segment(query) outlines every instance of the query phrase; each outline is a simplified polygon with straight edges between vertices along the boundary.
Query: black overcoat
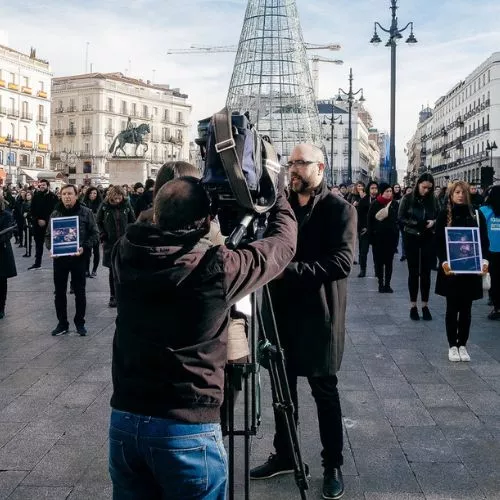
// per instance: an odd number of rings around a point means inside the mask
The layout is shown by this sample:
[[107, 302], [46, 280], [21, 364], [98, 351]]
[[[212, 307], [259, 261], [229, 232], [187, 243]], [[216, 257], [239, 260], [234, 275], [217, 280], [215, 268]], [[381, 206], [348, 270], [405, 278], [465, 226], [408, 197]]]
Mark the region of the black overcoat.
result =
[[[282, 278], [274, 281], [271, 285], [271, 292], [280, 338], [283, 345], [288, 366], [299, 376], [321, 376], [334, 375], [340, 368], [344, 349], [347, 288], [347, 279], [352, 267], [357, 235], [357, 216], [355, 208], [340, 197], [331, 193], [324, 182], [313, 195], [304, 218], [298, 216], [299, 226], [297, 250], [293, 260], [287, 267]], [[296, 214], [300, 211], [297, 195], [292, 192], [289, 200]]]
[[[9, 232], [0, 235], [0, 278], [8, 278], [15, 277], [17, 274], [16, 264], [10, 240], [12, 236], [12, 231], [7, 231]], [[6, 210], [0, 212], [0, 232], [15, 225], [14, 220], [10, 212]]]
[[[439, 263], [438, 276], [437, 274], [435, 293], [442, 296], [453, 298], [467, 298], [473, 301], [481, 299], [483, 295], [482, 277], [480, 275], [468, 274], [451, 275], [446, 276], [442, 268], [442, 263], [447, 261], [445, 230], [448, 220], [448, 211], [445, 209], [440, 212], [436, 221], [436, 246]], [[475, 210], [472, 213], [467, 205], [461, 206], [455, 206], [452, 211], [451, 227], [478, 227]], [[479, 218], [480, 238], [483, 258], [487, 258], [489, 243], [486, 221], [481, 211], [477, 211]]]

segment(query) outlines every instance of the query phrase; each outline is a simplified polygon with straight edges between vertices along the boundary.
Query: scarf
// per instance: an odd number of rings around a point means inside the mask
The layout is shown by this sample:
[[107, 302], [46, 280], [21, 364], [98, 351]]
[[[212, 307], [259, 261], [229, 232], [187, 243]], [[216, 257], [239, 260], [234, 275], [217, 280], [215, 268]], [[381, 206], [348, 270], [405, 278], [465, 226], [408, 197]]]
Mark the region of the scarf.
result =
[[377, 197], [377, 201], [382, 205], [385, 207], [386, 206], [392, 201], [392, 197], [391, 199], [384, 198], [382, 195], [378, 195]]

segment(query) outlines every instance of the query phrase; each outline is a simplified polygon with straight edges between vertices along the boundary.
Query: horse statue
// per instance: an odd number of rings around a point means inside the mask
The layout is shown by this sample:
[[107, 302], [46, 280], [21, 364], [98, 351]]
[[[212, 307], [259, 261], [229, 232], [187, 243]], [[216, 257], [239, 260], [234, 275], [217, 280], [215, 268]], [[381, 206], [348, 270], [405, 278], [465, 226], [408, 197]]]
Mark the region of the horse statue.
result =
[[[135, 144], [135, 156], [137, 156], [137, 150], [140, 145], [144, 146], [144, 155], [148, 150], [148, 144], [144, 140], [144, 136], [150, 132], [149, 124], [143, 123], [136, 127], [129, 127], [125, 130], [121, 131], [114, 139], [108, 151], [116, 156], [119, 149], [121, 150], [126, 157], [127, 155], [123, 147], [126, 144]], [[117, 141], [118, 141], [118, 145], [114, 148]]]

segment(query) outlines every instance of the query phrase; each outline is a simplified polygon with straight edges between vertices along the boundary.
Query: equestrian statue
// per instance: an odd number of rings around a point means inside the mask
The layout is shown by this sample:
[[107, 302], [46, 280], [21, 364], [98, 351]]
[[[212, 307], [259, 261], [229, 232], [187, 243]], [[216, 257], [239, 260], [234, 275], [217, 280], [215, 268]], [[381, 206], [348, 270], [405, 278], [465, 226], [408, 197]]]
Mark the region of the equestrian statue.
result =
[[[137, 156], [137, 150], [140, 145], [144, 146], [143, 156], [148, 150], [148, 145], [144, 138], [146, 134], [150, 133], [150, 129], [149, 124], [143, 123], [136, 127], [132, 122], [129, 116], [126, 129], [120, 132], [114, 139], [109, 149], [109, 152], [116, 156], [120, 149], [126, 157], [127, 155], [124, 149], [124, 144], [135, 144], [135, 156]], [[116, 144], [118, 140], [118, 146]]]

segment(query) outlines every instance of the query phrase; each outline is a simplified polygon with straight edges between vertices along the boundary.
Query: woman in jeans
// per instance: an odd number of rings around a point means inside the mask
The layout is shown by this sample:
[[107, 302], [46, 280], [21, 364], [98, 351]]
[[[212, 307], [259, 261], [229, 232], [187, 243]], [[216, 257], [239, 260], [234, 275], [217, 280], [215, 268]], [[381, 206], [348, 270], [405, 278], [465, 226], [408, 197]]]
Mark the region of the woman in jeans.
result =
[[[483, 256], [487, 254], [489, 245], [488, 232], [485, 219], [482, 212], [475, 210], [471, 202], [468, 183], [462, 181], [456, 181], [449, 187], [445, 209], [441, 211], [436, 222], [436, 246], [440, 264], [436, 284], [436, 294], [446, 297], [446, 331], [449, 344], [448, 359], [453, 362], [471, 360], [466, 348], [470, 330], [472, 302], [483, 297], [482, 278], [480, 274], [453, 274], [447, 259], [447, 254], [445, 232], [445, 227], [479, 227], [481, 248]], [[486, 273], [488, 269], [488, 260], [482, 260], [482, 272]], [[463, 246], [467, 248], [470, 244], [464, 243]]]
[[421, 293], [422, 311], [422, 318], [428, 321], [433, 319], [428, 306], [431, 282], [431, 271], [435, 264], [434, 231], [435, 222], [438, 214], [438, 207], [434, 192], [435, 183], [431, 174], [425, 172], [419, 178], [413, 192], [405, 196], [401, 201], [399, 209], [399, 221], [403, 228], [403, 243], [407, 260], [408, 270], [408, 284], [410, 299], [410, 318], [416, 321], [420, 320], [417, 304], [419, 288]]

